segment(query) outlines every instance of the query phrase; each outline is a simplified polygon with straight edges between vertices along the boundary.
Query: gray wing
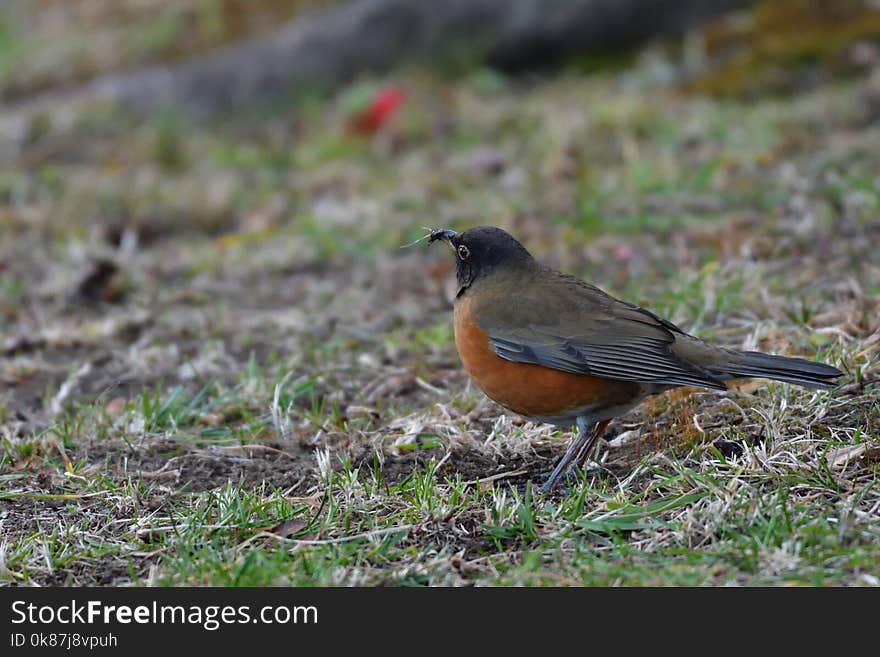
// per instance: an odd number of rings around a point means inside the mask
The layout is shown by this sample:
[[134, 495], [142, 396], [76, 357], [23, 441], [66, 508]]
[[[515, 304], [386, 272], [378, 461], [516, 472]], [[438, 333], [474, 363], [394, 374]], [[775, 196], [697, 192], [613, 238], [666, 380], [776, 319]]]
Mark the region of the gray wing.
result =
[[477, 318], [495, 352], [508, 361], [536, 364], [563, 371], [620, 380], [667, 385], [688, 385], [720, 389], [727, 389], [723, 382], [697, 365], [682, 358], [674, 349], [675, 341], [700, 342], [669, 322], [641, 308], [618, 300], [579, 280], [564, 276], [568, 298], [560, 303], [558, 286], [554, 288], [555, 299], [552, 305], [538, 298], [519, 304], [513, 318], [506, 313], [502, 321], [487, 312], [484, 321]]

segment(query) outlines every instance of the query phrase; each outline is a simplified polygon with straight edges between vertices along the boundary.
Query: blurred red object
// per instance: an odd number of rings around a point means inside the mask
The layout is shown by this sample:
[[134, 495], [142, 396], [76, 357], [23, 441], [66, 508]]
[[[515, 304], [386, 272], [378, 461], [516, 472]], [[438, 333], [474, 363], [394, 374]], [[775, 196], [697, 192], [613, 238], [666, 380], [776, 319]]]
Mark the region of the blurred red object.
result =
[[634, 250], [631, 244], [625, 243], [617, 246], [614, 250], [613, 255], [615, 260], [620, 262], [627, 261], [633, 256]]
[[377, 91], [364, 109], [354, 115], [349, 122], [349, 128], [354, 132], [362, 134], [374, 134], [394, 115], [401, 105], [405, 96], [404, 90], [397, 86], [390, 86]]

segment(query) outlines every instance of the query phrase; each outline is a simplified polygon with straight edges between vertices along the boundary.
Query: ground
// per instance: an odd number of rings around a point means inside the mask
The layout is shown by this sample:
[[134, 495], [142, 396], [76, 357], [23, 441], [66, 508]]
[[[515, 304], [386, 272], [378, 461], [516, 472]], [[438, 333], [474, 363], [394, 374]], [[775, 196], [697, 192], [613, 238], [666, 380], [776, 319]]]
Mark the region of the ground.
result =
[[[880, 569], [880, 333], [880, 140], [876, 83], [859, 74], [755, 100], [691, 95], [665, 78], [660, 51], [607, 74], [573, 70], [513, 81], [481, 69], [456, 79], [405, 69], [384, 80], [361, 79], [334, 96], [206, 120], [170, 112], [139, 119], [111, 107], [3, 114], [0, 224], [0, 581], [14, 585], [671, 585], [878, 585]], [[594, 465], [562, 490], [543, 497], [535, 485], [562, 453], [571, 434], [518, 418], [486, 399], [461, 370], [452, 337], [453, 266], [447, 249], [412, 243], [430, 227], [464, 227], [495, 224], [512, 232], [544, 263], [573, 273], [721, 344], [823, 360], [847, 372], [839, 387], [823, 392], [767, 381], [744, 382], [725, 392], [682, 389], [655, 397], [610, 425]], [[347, 131], [352, 98], [390, 80], [407, 90], [401, 112], [375, 136]]]

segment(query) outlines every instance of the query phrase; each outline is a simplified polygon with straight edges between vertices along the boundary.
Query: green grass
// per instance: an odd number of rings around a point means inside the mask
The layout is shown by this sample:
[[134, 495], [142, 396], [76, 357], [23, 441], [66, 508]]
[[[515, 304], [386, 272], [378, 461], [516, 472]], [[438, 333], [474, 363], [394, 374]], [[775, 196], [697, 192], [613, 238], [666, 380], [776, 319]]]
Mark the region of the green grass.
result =
[[[136, 574], [145, 555], [157, 557], [155, 568], [133, 579], [138, 584], [253, 586], [271, 585], [460, 584], [482, 582], [495, 585], [578, 584], [670, 585], [765, 584], [831, 585], [856, 582], [871, 583], [878, 556], [878, 530], [873, 518], [855, 512], [877, 496], [873, 479], [855, 491], [843, 490], [838, 477], [816, 461], [811, 469], [750, 467], [741, 460], [690, 455], [683, 461], [672, 461], [615, 485], [602, 478], [589, 478], [561, 497], [546, 500], [533, 495], [531, 486], [482, 488], [455, 477], [438, 477], [435, 461], [396, 484], [384, 483], [379, 472], [348, 466], [325, 474], [321, 493], [312, 498], [293, 498], [271, 485], [250, 487], [234, 481], [200, 494], [179, 493], [157, 513], [143, 505], [155, 492], [142, 482], [84, 477], [72, 471], [62, 494], [71, 498], [57, 522], [6, 547], [5, 574], [13, 582], [36, 577], [47, 570], [75, 572], [82, 562], [112, 558], [120, 572], [124, 565]], [[100, 505], [115, 505], [113, 527], [102, 526]]]

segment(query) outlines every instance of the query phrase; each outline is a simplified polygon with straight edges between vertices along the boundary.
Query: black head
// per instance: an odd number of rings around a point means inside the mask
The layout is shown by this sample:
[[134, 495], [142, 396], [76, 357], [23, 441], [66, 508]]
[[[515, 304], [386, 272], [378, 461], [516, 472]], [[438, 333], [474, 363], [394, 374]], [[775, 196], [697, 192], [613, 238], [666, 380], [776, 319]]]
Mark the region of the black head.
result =
[[431, 231], [429, 243], [439, 240], [445, 241], [455, 253], [456, 261], [456, 275], [460, 290], [459, 294], [476, 281], [504, 268], [530, 266], [534, 264], [532, 256], [519, 242], [506, 232], [498, 228], [489, 226], [481, 226], [459, 233], [446, 229], [436, 229]]

